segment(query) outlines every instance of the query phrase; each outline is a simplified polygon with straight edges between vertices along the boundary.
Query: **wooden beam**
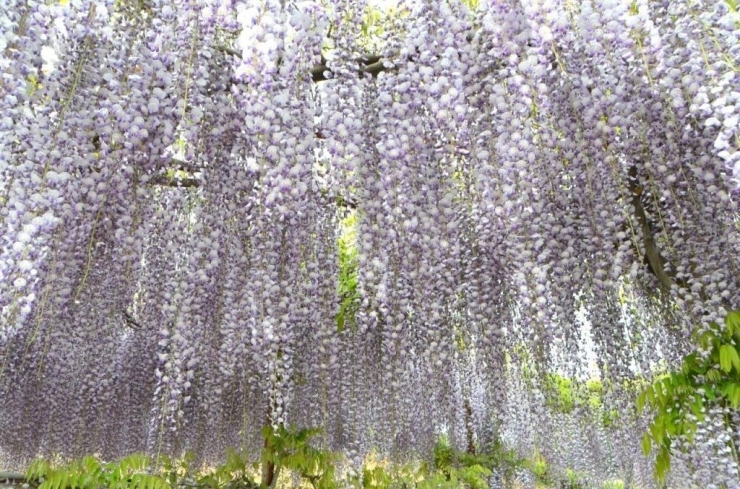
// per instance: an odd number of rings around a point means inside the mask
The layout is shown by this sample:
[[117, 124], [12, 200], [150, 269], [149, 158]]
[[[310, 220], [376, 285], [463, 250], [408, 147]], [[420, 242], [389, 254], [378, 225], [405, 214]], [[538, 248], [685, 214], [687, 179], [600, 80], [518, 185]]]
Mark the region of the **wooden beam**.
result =
[[157, 175], [149, 181], [150, 184], [164, 186], [180, 188], [185, 188], [200, 187], [202, 182], [199, 178], [191, 177], [186, 177], [182, 178], [178, 177], [171, 177], [167, 175]]
[[[377, 55], [367, 55], [356, 59], [357, 65], [357, 72], [361, 75], [366, 73], [370, 75], [375, 78], [379, 73], [393, 69], [386, 66], [381, 56]], [[331, 68], [327, 65], [327, 61], [322, 57], [321, 63], [311, 68], [310, 72], [313, 82], [319, 82], [328, 80], [333, 78]], [[225, 46], [216, 46], [216, 49], [228, 55], [240, 58], [242, 57], [242, 53], [235, 49]]]

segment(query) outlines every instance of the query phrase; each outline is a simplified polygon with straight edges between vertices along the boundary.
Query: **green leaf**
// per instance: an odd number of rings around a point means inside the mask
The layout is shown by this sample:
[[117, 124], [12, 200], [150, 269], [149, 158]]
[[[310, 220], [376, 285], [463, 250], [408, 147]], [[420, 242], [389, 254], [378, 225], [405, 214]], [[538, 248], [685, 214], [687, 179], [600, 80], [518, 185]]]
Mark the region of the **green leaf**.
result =
[[646, 388], [645, 392], [647, 400], [647, 401], [650, 405], [654, 406], [656, 405], [655, 400], [655, 396], [653, 386], [651, 385]]
[[664, 435], [662, 417], [657, 417], [655, 421], [651, 424], [649, 428], [653, 438], [657, 444], [662, 444], [663, 440], [663, 435]]
[[693, 413], [699, 421], [703, 421], [704, 419], [704, 415], [701, 411], [703, 406], [703, 400], [699, 397], [698, 396], [695, 402], [690, 404], [690, 407]]
[[32, 462], [29, 467], [25, 474], [26, 480], [31, 481], [37, 480], [42, 477], [46, 477], [50, 470], [50, 464], [45, 460], [41, 459], [37, 459]]
[[729, 373], [733, 366], [740, 370], [740, 358], [735, 348], [731, 345], [727, 344], [723, 344], [720, 348], [720, 353], [719, 358], [720, 362], [720, 366], [723, 371]]
[[665, 404], [671, 400], [674, 396], [674, 391], [673, 376], [665, 378], [661, 382], [661, 389], [658, 389], [660, 400], [660, 402]]
[[341, 333], [344, 329], [344, 312], [343, 307], [337, 315], [336, 314], [337, 326], [337, 332]]
[[729, 312], [725, 319], [725, 324], [731, 336], [737, 332], [740, 332], [740, 310]]
[[656, 478], [660, 481], [664, 481], [668, 470], [670, 469], [670, 454], [667, 448], [664, 447], [660, 449], [656, 458], [656, 467], [655, 465]]
[[649, 455], [652, 449], [652, 444], [650, 436], [648, 433], [645, 433], [642, 438], [642, 449], [643, 453], [645, 456]]
[[694, 352], [684, 357], [682, 367], [682, 372], [686, 375], [690, 375], [696, 373], [698, 369], [698, 361], [697, 354], [698, 353]]
[[637, 410], [638, 414], [641, 414], [644, 408], [646, 400], [646, 392], [643, 390], [637, 397], [636, 403], [637, 407]]
[[666, 417], [665, 422], [665, 431], [668, 435], [669, 437], [677, 434], [677, 424], [676, 424], [674, 415]]

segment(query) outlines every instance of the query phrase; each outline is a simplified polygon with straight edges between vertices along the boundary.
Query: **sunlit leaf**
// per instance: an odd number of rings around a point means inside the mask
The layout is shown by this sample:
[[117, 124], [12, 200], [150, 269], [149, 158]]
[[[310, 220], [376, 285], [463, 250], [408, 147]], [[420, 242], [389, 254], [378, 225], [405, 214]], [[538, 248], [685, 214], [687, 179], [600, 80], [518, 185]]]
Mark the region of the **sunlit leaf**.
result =
[[725, 318], [725, 324], [729, 331], [730, 335], [734, 335], [735, 333], [740, 332], [740, 309], [735, 311], [729, 312]]
[[652, 441], [649, 434], [645, 433], [642, 438], [642, 449], [643, 453], [645, 456], [649, 455], [652, 449]]
[[636, 402], [637, 410], [638, 414], [641, 414], [644, 408], [646, 400], [646, 392], [643, 390], [638, 396]]
[[724, 344], [720, 346], [719, 356], [719, 360], [721, 369], [725, 372], [730, 372], [731, 369], [734, 363], [740, 364], [740, 360], [735, 349], [732, 345]]

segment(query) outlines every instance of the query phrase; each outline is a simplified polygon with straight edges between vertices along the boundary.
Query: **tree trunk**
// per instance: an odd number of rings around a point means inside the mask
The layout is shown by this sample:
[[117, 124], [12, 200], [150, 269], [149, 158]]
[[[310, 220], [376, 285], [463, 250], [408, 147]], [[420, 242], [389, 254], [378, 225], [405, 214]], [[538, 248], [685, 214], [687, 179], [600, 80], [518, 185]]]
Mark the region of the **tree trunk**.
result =
[[[263, 456], [262, 464], [261, 485], [260, 483], [261, 488], [269, 488], [273, 487], [275, 476], [275, 463], [272, 459], [266, 460]], [[270, 437], [266, 436], [264, 440], [263, 450], [263, 454], [270, 454], [273, 450], [270, 441]], [[268, 404], [266, 415], [266, 422], [265, 426], [272, 429], [271, 410]]]
[[467, 443], [467, 450], [466, 450], [468, 454], [475, 455], [476, 452], [474, 440], [474, 435], [472, 414], [472, 407], [468, 398], [465, 398], [464, 403], [465, 416], [465, 420]]
[[[275, 463], [272, 461], [265, 461], [262, 465], [261, 488], [267, 488], [272, 487], [275, 475]], [[269, 452], [271, 450], [270, 443], [267, 437], [264, 444], [264, 450]]]

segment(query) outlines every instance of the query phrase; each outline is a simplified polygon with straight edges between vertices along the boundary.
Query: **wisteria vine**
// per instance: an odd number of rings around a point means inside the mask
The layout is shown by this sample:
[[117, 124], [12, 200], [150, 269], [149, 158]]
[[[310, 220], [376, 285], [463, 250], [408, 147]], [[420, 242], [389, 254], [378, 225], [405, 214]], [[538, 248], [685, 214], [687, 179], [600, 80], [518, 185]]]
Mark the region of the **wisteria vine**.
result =
[[[634, 417], [605, 435], [603, 426], [578, 424], [586, 412], [556, 413], [517, 377], [532, 358], [542, 372], [555, 369], [582, 378], [590, 367], [583, 356], [586, 335], [601, 379], [610, 385], [603, 407], [628, 415], [632, 408], [626, 381], [650, 373], [660, 359], [673, 366], [689, 349], [691, 336], [740, 306], [738, 207], [740, 87], [740, 15], [734, 1], [481, 0], [477, 3], [411, 1], [401, 4], [372, 54], [359, 34], [367, 6], [362, 0], [311, 1], [149, 0], [142, 1], [64, 0], [51, 2], [5, 1], [0, 11], [0, 445], [20, 461], [37, 453], [175, 453], [192, 448], [202, 457], [216, 457], [226, 445], [259, 448], [263, 425], [323, 426], [327, 445], [344, 450], [358, 464], [371, 448], [404, 456], [429, 450], [443, 426], [461, 448], [502, 438], [525, 452], [536, 444], [551, 458], [608, 479], [602, 468], [649, 481], [649, 463], [635, 455], [646, 420]], [[709, 422], [693, 453], [712, 453], [727, 463], [726, 477], [737, 481], [738, 464], [711, 443], [726, 426]], [[724, 481], [697, 456], [676, 467], [700, 481]], [[343, 308], [339, 281], [349, 275], [357, 282], [351, 305]], [[358, 254], [348, 270], [337, 253], [340, 238]]]

